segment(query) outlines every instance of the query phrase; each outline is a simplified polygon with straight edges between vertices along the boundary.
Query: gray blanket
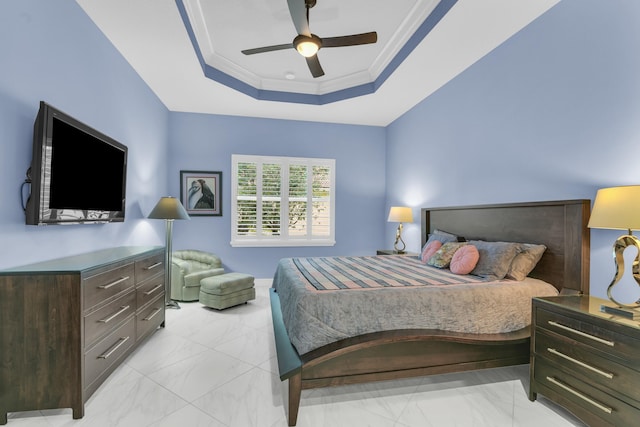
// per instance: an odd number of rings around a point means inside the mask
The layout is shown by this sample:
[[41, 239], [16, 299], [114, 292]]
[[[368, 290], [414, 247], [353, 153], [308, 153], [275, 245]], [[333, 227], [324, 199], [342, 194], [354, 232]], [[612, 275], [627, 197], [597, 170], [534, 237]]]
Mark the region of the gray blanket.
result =
[[[458, 276], [447, 271], [424, 265], [413, 257], [380, 256], [375, 257], [293, 258], [282, 259], [278, 265], [273, 284], [280, 298], [284, 323], [291, 341], [300, 355], [327, 344], [346, 338], [373, 332], [398, 329], [430, 329], [479, 334], [510, 332], [530, 325], [532, 297], [557, 295], [556, 287], [537, 279], [528, 278], [523, 281], [506, 280], [487, 282], [472, 276]], [[350, 286], [338, 287], [336, 278], [341, 278]], [[424, 280], [426, 276], [440, 278]]]

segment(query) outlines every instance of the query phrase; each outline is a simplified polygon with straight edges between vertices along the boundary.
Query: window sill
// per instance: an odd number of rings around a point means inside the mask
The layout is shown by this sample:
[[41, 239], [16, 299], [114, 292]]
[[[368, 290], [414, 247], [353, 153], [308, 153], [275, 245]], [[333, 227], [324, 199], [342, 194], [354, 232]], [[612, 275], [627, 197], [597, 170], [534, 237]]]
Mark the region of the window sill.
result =
[[334, 240], [297, 240], [293, 239], [287, 240], [248, 240], [232, 240], [230, 243], [232, 247], [311, 247], [332, 246], [336, 245]]

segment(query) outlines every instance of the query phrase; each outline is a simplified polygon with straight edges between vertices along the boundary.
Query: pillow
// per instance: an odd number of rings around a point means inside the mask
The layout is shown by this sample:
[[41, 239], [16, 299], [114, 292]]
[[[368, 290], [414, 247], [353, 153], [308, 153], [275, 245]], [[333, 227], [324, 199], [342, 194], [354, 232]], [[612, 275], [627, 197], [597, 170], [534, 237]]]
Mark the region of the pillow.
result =
[[459, 242], [464, 241], [464, 238], [448, 232], [437, 229], [433, 229], [433, 233], [429, 234], [429, 240], [438, 240], [443, 243], [452, 242]]
[[441, 248], [436, 251], [435, 254], [428, 259], [427, 264], [428, 265], [439, 268], [444, 268], [448, 267], [452, 258], [457, 250], [462, 246], [466, 245], [466, 242], [448, 242], [443, 244]]
[[543, 254], [546, 249], [546, 245], [528, 244], [521, 244], [522, 251], [514, 258], [508, 271], [505, 277], [511, 279], [520, 281], [524, 280], [535, 267], [540, 260]]
[[450, 262], [450, 270], [452, 273], [464, 275], [469, 274], [475, 267], [479, 259], [479, 251], [475, 246], [467, 244], [459, 248], [454, 254]]
[[479, 258], [478, 262], [470, 274], [476, 275], [491, 280], [500, 280], [505, 277], [515, 257], [521, 250], [521, 244], [508, 242], [492, 242], [473, 240], [468, 242], [478, 248]]
[[457, 236], [447, 233], [441, 234], [440, 230], [434, 230], [434, 232], [428, 235], [428, 239], [427, 240], [422, 248], [421, 252], [423, 253], [429, 244], [435, 241], [437, 241], [443, 244], [449, 242], [453, 242], [457, 241]]
[[421, 258], [421, 262], [424, 264], [428, 263], [427, 262], [435, 252], [441, 248], [442, 244], [439, 240], [435, 240], [430, 243], [426, 244], [422, 251]]
[[442, 230], [434, 229], [433, 233], [429, 234], [427, 241], [423, 247], [422, 252], [428, 244], [434, 241], [438, 241], [443, 244], [449, 242], [461, 242], [465, 241], [465, 239], [456, 235]]

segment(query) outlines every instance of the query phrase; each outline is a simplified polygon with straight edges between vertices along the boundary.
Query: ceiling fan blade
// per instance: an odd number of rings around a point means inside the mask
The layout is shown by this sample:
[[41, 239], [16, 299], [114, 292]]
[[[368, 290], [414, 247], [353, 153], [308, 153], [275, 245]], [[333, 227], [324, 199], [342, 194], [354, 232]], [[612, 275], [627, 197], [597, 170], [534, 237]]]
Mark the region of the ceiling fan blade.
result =
[[367, 33], [357, 34], [345, 36], [322, 38], [322, 48], [331, 47], [335, 47], [350, 46], [375, 43], [377, 42], [377, 32], [369, 32]]
[[240, 51], [245, 55], [249, 55], [268, 52], [281, 50], [293, 48], [293, 43], [287, 43], [289, 44], [284, 44], [268, 46], [263, 47], [244, 50]]
[[292, 20], [298, 34], [302, 35], [311, 36], [309, 26], [306, 3], [305, 0], [287, 0], [290, 13]]
[[324, 75], [324, 72], [321, 66], [318, 58], [317, 55], [314, 55], [310, 57], [305, 58], [310, 71], [313, 77], [316, 78], [320, 77]]

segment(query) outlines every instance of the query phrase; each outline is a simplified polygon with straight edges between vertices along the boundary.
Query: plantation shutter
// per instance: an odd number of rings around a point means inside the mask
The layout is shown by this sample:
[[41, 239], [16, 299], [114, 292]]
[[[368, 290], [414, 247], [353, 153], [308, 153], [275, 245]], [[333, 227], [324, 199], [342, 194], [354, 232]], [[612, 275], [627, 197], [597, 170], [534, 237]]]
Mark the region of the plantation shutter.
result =
[[335, 244], [334, 229], [334, 192], [335, 160], [325, 159], [278, 157], [232, 155], [232, 246], [304, 246], [315, 245], [322, 246]]

